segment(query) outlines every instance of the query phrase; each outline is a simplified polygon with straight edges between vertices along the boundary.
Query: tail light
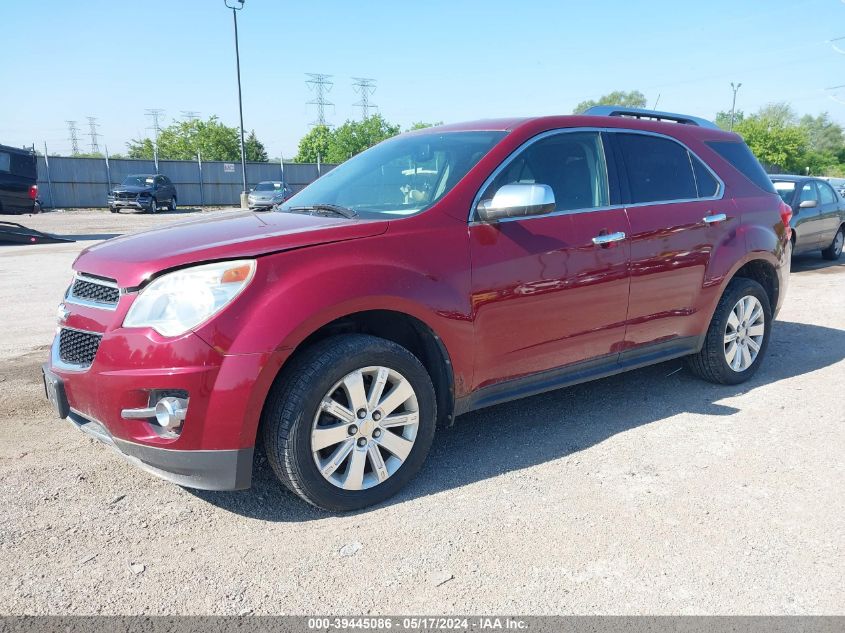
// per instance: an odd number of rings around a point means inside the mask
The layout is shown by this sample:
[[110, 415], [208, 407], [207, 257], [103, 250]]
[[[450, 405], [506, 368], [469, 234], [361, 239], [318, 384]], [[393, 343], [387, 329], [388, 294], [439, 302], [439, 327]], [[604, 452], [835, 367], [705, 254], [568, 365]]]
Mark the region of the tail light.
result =
[[38, 189], [37, 185], [31, 185], [29, 189], [29, 199], [34, 200], [37, 198]]
[[782, 221], [786, 230], [787, 236], [791, 238], [791, 228], [789, 225], [789, 223], [793, 214], [791, 207], [785, 203], [782, 202], [780, 206], [780, 213]]

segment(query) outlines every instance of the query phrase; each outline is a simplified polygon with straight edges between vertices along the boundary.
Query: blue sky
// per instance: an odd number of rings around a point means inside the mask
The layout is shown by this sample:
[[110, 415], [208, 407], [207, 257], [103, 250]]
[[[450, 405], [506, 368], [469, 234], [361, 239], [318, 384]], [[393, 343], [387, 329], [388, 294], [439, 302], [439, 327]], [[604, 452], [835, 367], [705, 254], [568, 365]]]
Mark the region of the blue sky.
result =
[[[416, 120], [449, 122], [496, 116], [569, 113], [577, 102], [617, 89], [639, 89], [661, 108], [709, 117], [731, 105], [730, 81], [742, 82], [737, 108], [750, 112], [771, 101], [789, 101], [800, 114], [826, 112], [845, 125], [845, 88], [835, 93], [824, 89], [845, 83], [845, 58], [828, 41], [845, 35], [845, 0], [578, 1], [507, 0], [345, 1], [248, 0], [239, 16], [245, 128], [254, 129], [273, 156], [291, 157], [314, 115], [304, 73], [319, 72], [334, 75], [328, 119], [334, 125], [358, 116], [351, 76], [373, 77], [379, 83], [371, 99], [387, 119], [406, 127]], [[99, 117], [101, 140], [113, 152], [124, 152], [126, 140], [146, 133], [145, 108], [164, 108], [166, 124], [186, 110], [217, 115], [230, 126], [238, 123], [231, 12], [218, 0], [18, 0], [3, 0], [0, 10], [5, 56], [0, 72], [0, 144], [48, 144], [51, 152], [68, 153], [71, 148], [64, 120], [75, 119], [82, 128], [81, 145], [88, 145], [86, 115]]]

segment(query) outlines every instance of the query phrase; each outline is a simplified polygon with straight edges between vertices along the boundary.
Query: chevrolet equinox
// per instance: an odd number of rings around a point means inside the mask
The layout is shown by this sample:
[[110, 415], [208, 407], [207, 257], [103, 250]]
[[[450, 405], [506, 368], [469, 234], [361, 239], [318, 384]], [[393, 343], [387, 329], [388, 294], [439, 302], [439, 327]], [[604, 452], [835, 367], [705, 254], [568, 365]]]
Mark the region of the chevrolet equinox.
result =
[[85, 249], [74, 263], [74, 277], [59, 309], [59, 325], [44, 372], [46, 392], [59, 416], [110, 445], [133, 464], [183, 486], [222, 490], [250, 487], [255, 445], [262, 444], [276, 477], [304, 500], [331, 511], [347, 511], [379, 502], [396, 493], [421, 469], [437, 427], [468, 411], [680, 357], [697, 376], [716, 383], [737, 385], [754, 374], [765, 355], [774, 319], [785, 296], [790, 264], [790, 210], [741, 138], [694, 116], [597, 106], [584, 115], [483, 121], [425, 129], [394, 137], [350, 159], [268, 214], [226, 214], [110, 240]]

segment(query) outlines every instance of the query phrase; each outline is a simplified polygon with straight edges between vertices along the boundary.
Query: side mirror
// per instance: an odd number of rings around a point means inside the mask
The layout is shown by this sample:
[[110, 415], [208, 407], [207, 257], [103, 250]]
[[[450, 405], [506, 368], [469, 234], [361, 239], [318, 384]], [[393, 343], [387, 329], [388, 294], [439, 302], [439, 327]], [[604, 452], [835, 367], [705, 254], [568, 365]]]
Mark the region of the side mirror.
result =
[[813, 208], [817, 207], [817, 201], [815, 200], [804, 200], [806, 201], [802, 201], [799, 205], [799, 209], [802, 209]]
[[548, 214], [555, 210], [555, 200], [553, 191], [548, 185], [540, 184], [507, 184], [498, 189], [492, 199], [479, 202], [476, 210], [480, 220], [486, 222], [494, 222], [504, 218], [533, 216]]

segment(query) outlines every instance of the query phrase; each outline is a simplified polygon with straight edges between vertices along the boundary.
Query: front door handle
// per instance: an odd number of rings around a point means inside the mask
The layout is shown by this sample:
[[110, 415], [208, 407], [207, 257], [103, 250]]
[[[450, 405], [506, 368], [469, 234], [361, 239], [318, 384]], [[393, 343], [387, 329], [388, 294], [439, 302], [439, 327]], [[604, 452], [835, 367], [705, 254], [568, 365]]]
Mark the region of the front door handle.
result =
[[602, 245], [606, 245], [615, 242], [621, 241], [626, 238], [626, 234], [623, 232], [614, 232], [616, 233], [605, 234], [597, 236], [592, 239], [593, 244], [601, 246]]
[[715, 214], [709, 215], [703, 218], [703, 222], [707, 224], [713, 224], [725, 221], [727, 218], [726, 214], [722, 213]]

